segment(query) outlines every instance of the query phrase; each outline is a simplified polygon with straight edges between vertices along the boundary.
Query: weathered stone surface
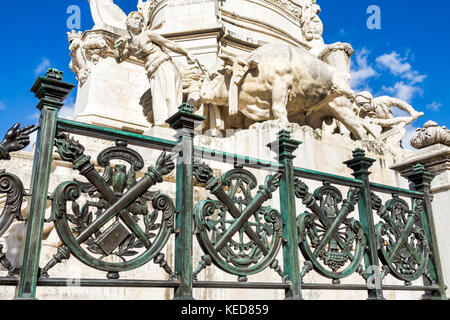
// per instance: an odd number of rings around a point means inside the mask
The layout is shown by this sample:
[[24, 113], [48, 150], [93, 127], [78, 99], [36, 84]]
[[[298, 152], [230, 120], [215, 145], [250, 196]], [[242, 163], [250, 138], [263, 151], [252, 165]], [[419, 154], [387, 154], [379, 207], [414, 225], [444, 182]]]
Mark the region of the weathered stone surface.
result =
[[423, 128], [417, 129], [416, 133], [411, 137], [410, 141], [412, 146], [417, 149], [422, 149], [433, 145], [440, 144], [450, 146], [450, 131], [445, 127], [439, 127], [437, 123], [433, 121], [429, 121], [425, 123]]

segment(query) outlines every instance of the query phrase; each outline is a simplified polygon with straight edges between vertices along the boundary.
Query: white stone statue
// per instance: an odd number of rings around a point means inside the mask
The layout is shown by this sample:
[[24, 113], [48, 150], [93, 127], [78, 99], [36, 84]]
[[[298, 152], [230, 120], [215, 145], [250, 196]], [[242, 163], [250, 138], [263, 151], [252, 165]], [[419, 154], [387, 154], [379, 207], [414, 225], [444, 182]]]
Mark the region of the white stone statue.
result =
[[410, 142], [413, 147], [417, 149], [421, 149], [433, 145], [440, 144], [450, 146], [450, 131], [445, 126], [439, 127], [437, 123], [433, 121], [429, 121], [425, 123], [423, 128], [418, 128], [415, 134], [411, 137]]
[[[376, 140], [383, 141], [393, 146], [398, 145], [406, 133], [405, 126], [411, 123], [424, 115], [424, 113], [416, 111], [411, 105], [399, 99], [387, 96], [383, 96], [374, 98], [370, 92], [364, 91], [356, 95], [355, 104], [358, 108], [360, 117], [375, 125], [374, 130], [371, 130], [371, 134], [375, 137]], [[395, 107], [410, 114], [410, 117], [395, 117], [390, 107]], [[382, 129], [377, 131], [376, 126], [380, 127]]]
[[324, 30], [323, 24], [319, 16], [321, 10], [320, 6], [316, 2], [316, 0], [308, 0], [303, 3], [302, 12], [301, 24], [304, 36], [307, 44], [311, 46], [311, 52], [317, 55], [324, 49], [325, 45], [322, 35]]
[[94, 29], [104, 29], [108, 27], [108, 26], [124, 30], [126, 29], [126, 23], [127, 15], [123, 12], [121, 8], [115, 4], [113, 0], [88, 0], [90, 4], [91, 12], [93, 20], [95, 24]]
[[132, 56], [145, 62], [145, 66], [150, 84], [154, 124], [158, 126], [166, 126], [165, 121], [178, 111], [178, 107], [182, 104], [183, 94], [183, 86], [181, 73], [164, 49], [167, 49], [186, 56], [189, 63], [195, 63], [199, 64], [198, 60], [189, 52], [174, 42], [167, 39], [155, 32], [150, 30], [144, 30], [144, 19], [141, 13], [137, 12], [131, 12], [127, 19], [127, 26], [129, 33], [129, 37], [122, 37], [117, 40], [115, 44], [115, 56], [118, 63], [120, 63]]
[[330, 116], [340, 121], [353, 135], [357, 139], [367, 139], [367, 132], [364, 121], [356, 115], [352, 108], [354, 93], [350, 88], [346, 79], [335, 68], [320, 60], [307, 50], [303, 48], [277, 44], [268, 44], [257, 49], [247, 57], [227, 58], [221, 57], [228, 65], [214, 73], [203, 82], [201, 90], [201, 99], [204, 104], [224, 106], [228, 105], [230, 118], [237, 113], [252, 121], [257, 122], [275, 119], [287, 124], [291, 122], [310, 126], [314, 128], [321, 128], [324, 119]]
[[105, 57], [107, 52], [107, 44], [104, 38], [100, 35], [94, 34], [88, 34], [84, 40], [81, 32], [72, 31], [67, 33], [70, 45], [69, 47], [71, 59], [70, 68], [76, 75], [80, 87], [83, 87], [89, 76], [92, 66], [97, 64], [100, 58], [101, 57]]

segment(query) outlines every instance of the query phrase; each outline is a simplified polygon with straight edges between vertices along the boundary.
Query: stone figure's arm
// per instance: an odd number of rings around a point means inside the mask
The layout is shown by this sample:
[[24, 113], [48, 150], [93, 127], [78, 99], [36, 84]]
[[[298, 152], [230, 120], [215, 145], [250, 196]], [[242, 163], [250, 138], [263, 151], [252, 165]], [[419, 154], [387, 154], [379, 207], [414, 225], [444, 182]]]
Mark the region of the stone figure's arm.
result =
[[176, 53], [177, 53], [181, 54], [187, 57], [188, 61], [193, 62], [197, 60], [192, 54], [182, 47], [180, 46], [176, 43], [170, 40], [163, 37], [157, 33], [149, 30], [147, 34], [150, 40]]
[[411, 117], [395, 117], [397, 118], [386, 119], [368, 118], [369, 121], [382, 127], [392, 127], [396, 125], [403, 124], [407, 125], [413, 122], [415, 120]]
[[130, 57], [132, 53], [131, 52], [128, 48], [128, 39], [123, 37], [122, 37], [117, 40], [116, 40], [113, 51], [114, 52], [114, 56], [117, 63], [121, 63], [126, 60]]
[[384, 96], [383, 97], [379, 97], [374, 99], [376, 103], [382, 104], [386, 107], [388, 108], [392, 107], [396, 107], [403, 111], [408, 112], [414, 120], [418, 119], [419, 117], [423, 116], [423, 113], [417, 112], [411, 105], [400, 99], [392, 97]]

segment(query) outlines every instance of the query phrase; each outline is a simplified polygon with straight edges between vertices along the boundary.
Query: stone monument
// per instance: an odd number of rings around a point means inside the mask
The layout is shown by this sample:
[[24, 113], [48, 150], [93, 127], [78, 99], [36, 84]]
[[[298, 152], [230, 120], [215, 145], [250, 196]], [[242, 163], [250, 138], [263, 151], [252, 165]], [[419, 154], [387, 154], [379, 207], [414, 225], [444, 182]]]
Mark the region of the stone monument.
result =
[[[376, 160], [372, 168], [371, 181], [408, 189], [408, 182], [401, 175], [405, 159], [414, 159], [407, 163], [428, 161], [412, 151], [403, 149], [401, 145], [405, 126], [423, 115], [401, 100], [388, 97], [373, 98], [369, 92], [355, 93], [350, 87], [350, 61], [354, 51], [349, 43], [325, 44], [322, 37], [324, 27], [319, 15], [322, 9], [315, 0], [188, 0], [138, 0], [136, 12], [125, 13], [111, 0], [89, 0], [95, 26], [91, 31], [67, 33], [72, 60], [69, 68], [77, 75], [78, 89], [74, 120], [95, 125], [172, 140], [175, 132], [164, 124], [184, 100], [195, 106], [195, 113], [207, 118], [197, 130], [196, 144], [209, 148], [270, 161], [274, 156], [266, 146], [282, 128], [289, 130], [293, 139], [305, 142], [295, 153], [294, 166], [332, 173], [343, 172], [349, 177], [352, 171], [343, 164], [357, 147], [366, 150], [368, 156]], [[448, 130], [429, 123], [413, 140], [414, 146], [441, 142], [440, 147], [432, 146], [433, 152], [423, 156], [431, 159], [442, 182], [433, 189], [438, 194], [449, 189], [445, 175], [448, 164]], [[144, 292], [138, 289], [106, 289], [72, 290], [77, 299], [95, 298], [100, 293], [106, 298], [167, 299], [170, 295], [170, 289]], [[250, 291], [198, 289], [196, 299], [250, 299], [276, 299], [282, 297], [282, 292], [256, 293]], [[20, 222], [5, 237], [10, 261], [17, 261], [17, 248], [20, 244]], [[53, 190], [60, 181], [71, 180], [73, 172], [57, 157], [54, 162], [55, 173], [50, 184]], [[49, 260], [61, 244], [51, 226], [45, 236], [43, 264]], [[305, 298], [357, 299], [365, 297], [355, 291], [342, 295], [338, 292], [307, 292]], [[74, 268], [84, 276], [97, 274], [72, 258], [63, 262], [64, 266]], [[164, 181], [164, 191], [174, 199], [174, 175]], [[86, 145], [87, 151], [100, 150], [109, 144], [95, 140]], [[41, 298], [61, 297], [58, 289], [41, 290]], [[395, 118], [389, 108], [396, 107], [409, 113], [410, 117]], [[414, 293], [391, 293], [390, 298], [417, 298]], [[28, 165], [32, 157], [20, 152], [16, 157]], [[209, 269], [200, 276], [217, 280], [218, 275]], [[168, 264], [173, 264], [169, 255], [174, 249], [173, 242], [167, 245]], [[205, 192], [196, 188], [194, 198], [205, 199]], [[145, 159], [156, 159], [152, 152], [142, 150]], [[216, 164], [215, 170], [226, 172], [226, 165]], [[142, 278], [147, 270], [138, 270], [133, 275]], [[51, 272], [58, 274], [62, 269], [60, 265]], [[154, 275], [167, 275], [153, 268]], [[444, 195], [439, 201], [439, 206], [446, 201]], [[193, 255], [201, 256], [198, 247]], [[399, 173], [389, 170], [392, 165]], [[30, 180], [24, 175], [25, 185]], [[429, 137], [429, 131], [438, 136]]]

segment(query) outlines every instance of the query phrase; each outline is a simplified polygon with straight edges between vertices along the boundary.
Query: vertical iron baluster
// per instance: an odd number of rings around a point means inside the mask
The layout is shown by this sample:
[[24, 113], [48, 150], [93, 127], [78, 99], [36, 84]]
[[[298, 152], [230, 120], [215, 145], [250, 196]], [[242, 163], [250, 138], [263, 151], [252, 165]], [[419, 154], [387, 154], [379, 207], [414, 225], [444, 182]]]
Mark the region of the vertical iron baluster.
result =
[[[421, 223], [430, 246], [430, 258], [428, 265], [429, 274], [432, 280], [438, 285], [439, 289], [437, 291], [425, 292], [424, 299], [446, 299], [446, 287], [444, 281], [439, 251], [434, 219], [431, 202], [432, 198], [431, 191], [431, 183], [435, 176], [431, 173], [425, 170], [423, 165], [418, 164], [413, 167], [413, 170], [402, 174], [412, 185], [412, 189], [424, 193], [423, 209], [421, 212]], [[429, 280], [424, 278], [425, 285], [430, 285]]]
[[368, 300], [384, 300], [383, 293], [381, 286], [381, 272], [376, 239], [373, 212], [372, 207], [370, 185], [369, 176], [372, 172], [368, 171], [376, 160], [369, 158], [365, 156], [365, 151], [361, 149], [356, 149], [353, 153], [353, 159], [352, 159], [343, 163], [353, 170], [353, 176], [357, 179], [363, 182], [360, 200], [358, 203], [360, 222], [368, 240], [368, 253], [367, 251], [364, 258], [365, 264], [365, 268], [367, 275], [370, 279], [374, 277], [380, 277], [376, 283], [379, 287], [372, 289], [368, 288]]
[[280, 207], [283, 224], [283, 237], [285, 241], [283, 244], [283, 250], [284, 272], [288, 276], [291, 283], [291, 288], [286, 291], [286, 299], [298, 300], [302, 299], [301, 284], [300, 255], [298, 245], [298, 239], [297, 224], [294, 185], [295, 180], [293, 167], [294, 152], [302, 142], [291, 139], [289, 131], [282, 130], [278, 134], [278, 140], [267, 146], [278, 155], [276, 159], [284, 166], [284, 172], [280, 184]]
[[201, 116], [194, 114], [192, 106], [187, 104], [183, 104], [177, 113], [166, 121], [173, 129], [177, 130], [176, 138], [178, 139], [177, 155], [176, 194], [176, 205], [177, 209], [175, 249], [175, 270], [180, 282], [180, 286], [175, 290], [174, 299], [185, 300], [193, 299], [193, 268], [192, 264], [193, 256], [193, 173], [194, 151], [193, 139], [195, 134], [195, 129], [205, 118]]
[[74, 85], [62, 81], [62, 72], [55, 69], [49, 69], [45, 77], [39, 77], [36, 81], [31, 90], [40, 101], [37, 107], [41, 111], [40, 124], [40, 129], [37, 139], [30, 188], [32, 196], [28, 204], [27, 213], [27, 220], [25, 224], [19, 267], [20, 267], [19, 282], [15, 294], [16, 299], [36, 299], [36, 286], [39, 275], [39, 262], [48, 191], [50, 174], [52, 163], [53, 148], [57, 127], [57, 117], [59, 109], [63, 106], [63, 101], [73, 89]]

